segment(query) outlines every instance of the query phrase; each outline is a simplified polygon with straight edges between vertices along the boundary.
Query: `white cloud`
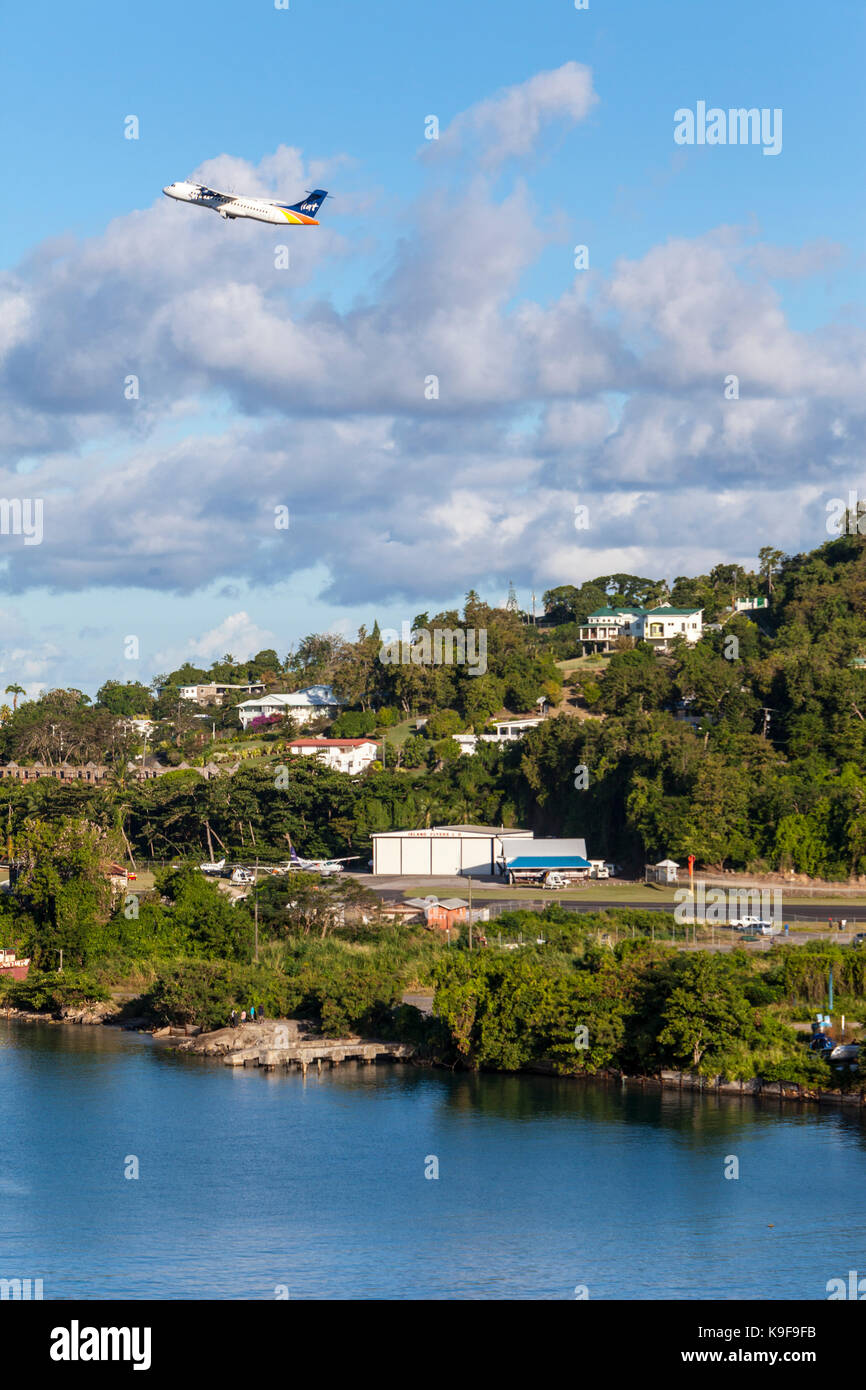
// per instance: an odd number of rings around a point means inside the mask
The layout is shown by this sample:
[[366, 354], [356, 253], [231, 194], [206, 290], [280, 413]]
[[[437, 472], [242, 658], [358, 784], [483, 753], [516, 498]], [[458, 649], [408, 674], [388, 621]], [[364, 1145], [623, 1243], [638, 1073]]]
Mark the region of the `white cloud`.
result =
[[[0, 494], [44, 497], [44, 543], [25, 548], [18, 537], [0, 537], [7, 588], [81, 591], [102, 586], [188, 594], [221, 580], [275, 586], [306, 570], [327, 572], [326, 599], [343, 607], [501, 586], [510, 577], [527, 588], [632, 567], [651, 573], [705, 569], [735, 544], [747, 553], [770, 541], [793, 549], [824, 537], [798, 486], [844, 488], [858, 481], [866, 427], [863, 337], [850, 325], [811, 335], [792, 328], [772, 277], [825, 269], [830, 252], [764, 246], [739, 228], [670, 241], [597, 277], [591, 300], [578, 277], [549, 303], [518, 296], [553, 235], [520, 180], [495, 196], [487, 178], [473, 176], [454, 199], [426, 192], [407, 216], [408, 230], [382, 274], [343, 312], [312, 294], [311, 282], [321, 264], [356, 252], [328, 222], [292, 244], [292, 281], [276, 273], [257, 224], [233, 224], [161, 201], [110, 224], [99, 238], [44, 247], [0, 284], [10, 323], [0, 362], [0, 423], [7, 445]], [[522, 152], [552, 119], [583, 120], [594, 101], [589, 70], [569, 63], [471, 108], [445, 132], [452, 143], [478, 137], [499, 155]], [[213, 184], [286, 191], [311, 181], [297, 150], [281, 149], [255, 167], [222, 156], [197, 172]], [[249, 654], [278, 640], [242, 611], [159, 662]], [[591, 507], [591, 528], [576, 534], [572, 518], [577, 498]], [[130, 371], [141, 378], [141, 400], [125, 402], [121, 386]], [[740, 400], [724, 399], [725, 377], [739, 376]], [[289, 506], [289, 530], [273, 526], [278, 505]], [[439, 378], [439, 399], [425, 400], [424, 381]], [[718, 526], [722, 493], [733, 531]], [[214, 426], [204, 433], [200, 419], [216, 403]], [[25, 476], [17, 470], [22, 450], [34, 464]]]
[[506, 88], [460, 113], [428, 148], [432, 157], [440, 150], [446, 153], [461, 152], [470, 144], [481, 143], [481, 164], [487, 168], [495, 167], [511, 157], [526, 157], [535, 150], [544, 127], [556, 121], [574, 125], [585, 119], [598, 101], [590, 68], [575, 61], [568, 61], [559, 68], [539, 73], [524, 82]]
[[161, 664], [180, 664], [185, 660], [207, 666], [229, 652], [239, 661], [247, 660], [261, 650], [276, 647], [278, 640], [274, 633], [257, 625], [245, 610], [227, 616], [222, 622], [197, 638], [189, 638], [179, 657], [177, 651], [164, 651], [157, 653], [157, 661]]

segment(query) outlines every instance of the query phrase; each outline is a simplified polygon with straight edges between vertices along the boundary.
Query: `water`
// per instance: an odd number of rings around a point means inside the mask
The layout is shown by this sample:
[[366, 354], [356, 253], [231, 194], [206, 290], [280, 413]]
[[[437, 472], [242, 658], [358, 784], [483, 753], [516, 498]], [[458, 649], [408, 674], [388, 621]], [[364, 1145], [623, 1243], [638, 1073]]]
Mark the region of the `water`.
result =
[[[0, 1277], [43, 1278], [45, 1298], [271, 1298], [284, 1285], [290, 1298], [480, 1298], [571, 1299], [582, 1284], [592, 1299], [826, 1298], [826, 1280], [866, 1268], [862, 1190], [866, 1128], [855, 1114], [738, 1100], [635, 1092], [546, 1078], [456, 1075], [401, 1066], [347, 1066], [306, 1077], [238, 1069], [169, 1054], [146, 1037], [98, 1027], [58, 1027], [0, 1022]], [[739, 1180], [722, 1176], [728, 1155], [739, 1158]], [[126, 1159], [135, 1155], [141, 1177], [124, 1178]], [[438, 1180], [424, 1178], [430, 1156], [439, 1160]]]

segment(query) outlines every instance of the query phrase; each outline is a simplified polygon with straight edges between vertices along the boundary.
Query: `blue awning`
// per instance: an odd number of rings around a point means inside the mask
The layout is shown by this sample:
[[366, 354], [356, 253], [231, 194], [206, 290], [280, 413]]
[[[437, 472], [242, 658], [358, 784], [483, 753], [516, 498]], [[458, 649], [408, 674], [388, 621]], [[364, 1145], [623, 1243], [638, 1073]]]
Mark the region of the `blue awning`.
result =
[[560, 869], [564, 868], [573, 869], [587, 869], [591, 867], [590, 862], [582, 857], [576, 856], [551, 856], [547, 857], [523, 856], [507, 861], [507, 869]]

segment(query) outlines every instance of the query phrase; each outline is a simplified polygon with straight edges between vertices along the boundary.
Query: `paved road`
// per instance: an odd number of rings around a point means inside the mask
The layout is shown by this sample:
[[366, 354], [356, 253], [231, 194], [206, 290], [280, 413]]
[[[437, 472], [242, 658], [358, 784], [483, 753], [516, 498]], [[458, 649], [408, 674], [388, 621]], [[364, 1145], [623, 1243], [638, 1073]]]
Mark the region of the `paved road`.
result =
[[[539, 911], [553, 902], [558, 901], [580, 913], [614, 908], [670, 912], [673, 905], [654, 898], [633, 902], [617, 902], [601, 896], [574, 898], [552, 892], [540, 898], [474, 898], [475, 904], [485, 906], [495, 904], [501, 910], [524, 910]], [[855, 931], [866, 931], [866, 908], [851, 907], [845, 912], [846, 930], [828, 930], [828, 910], [826, 906], [804, 903], [790, 904], [781, 921], [800, 922], [816, 922], [815, 930], [798, 930], [792, 939], [798, 941], [832, 939], [842, 944], [849, 944]], [[468, 897], [465, 880], [433, 881], [428, 880], [403, 887], [395, 887], [396, 880], [370, 885], [386, 902], [399, 902], [408, 897], [423, 897], [427, 895]], [[716, 924], [718, 934], [715, 945], [730, 949], [738, 942], [738, 934]], [[772, 938], [763, 938], [768, 946]]]
[[[494, 902], [505, 910], [540, 910], [552, 903], [558, 901], [579, 911], [597, 911], [606, 909], [672, 911], [673, 905], [654, 898], [643, 901], [617, 901], [603, 897], [571, 897], [553, 891], [537, 899], [521, 898], [475, 898], [476, 903], [486, 905]], [[817, 905], [792, 901], [781, 919], [823, 922], [824, 934], [828, 934], [828, 910], [826, 905]], [[373, 886], [375, 891], [387, 901], [397, 902], [409, 897], [423, 897], [429, 894], [445, 896], [442, 886], [438, 883], [431, 887], [412, 886], [402, 888]], [[840, 914], [845, 916], [849, 931], [856, 922], [858, 930], [866, 930], [866, 907], [849, 907], [843, 914], [833, 911], [834, 922]], [[447, 892], [464, 897], [468, 896], [465, 881], [448, 884]]]

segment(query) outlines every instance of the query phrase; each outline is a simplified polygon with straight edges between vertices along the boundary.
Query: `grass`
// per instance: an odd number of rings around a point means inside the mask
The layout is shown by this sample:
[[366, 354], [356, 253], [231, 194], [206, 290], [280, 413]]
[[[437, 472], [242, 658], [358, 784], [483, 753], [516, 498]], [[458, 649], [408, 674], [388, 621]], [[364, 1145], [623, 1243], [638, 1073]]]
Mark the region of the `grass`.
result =
[[596, 672], [604, 670], [606, 664], [605, 660], [596, 655], [589, 655], [557, 661], [556, 665], [563, 675], [568, 676], [576, 672], [583, 674], [587, 674], [594, 671]]
[[386, 742], [397, 748], [402, 747], [408, 737], [414, 733], [417, 716], [413, 716], [385, 730], [385, 738]]

